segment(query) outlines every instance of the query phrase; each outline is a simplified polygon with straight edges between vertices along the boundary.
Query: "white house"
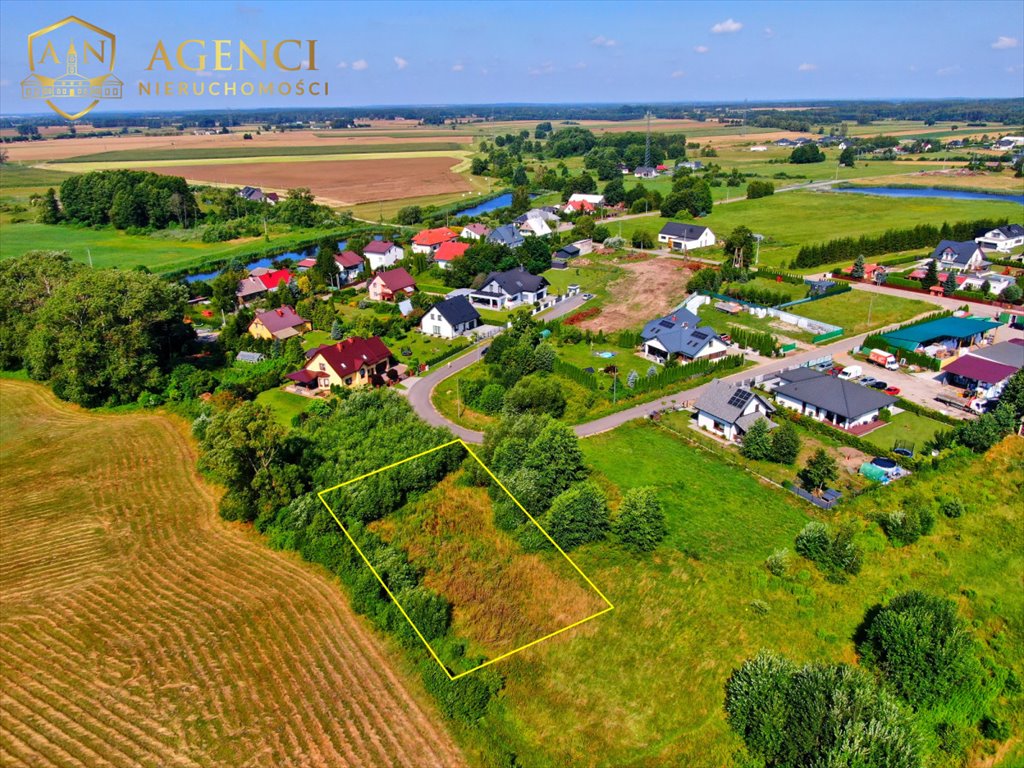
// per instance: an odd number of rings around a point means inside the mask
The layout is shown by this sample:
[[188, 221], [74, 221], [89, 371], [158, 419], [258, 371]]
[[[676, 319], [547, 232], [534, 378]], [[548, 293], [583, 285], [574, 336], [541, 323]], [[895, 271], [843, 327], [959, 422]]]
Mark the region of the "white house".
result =
[[389, 241], [375, 241], [370, 242], [364, 249], [363, 254], [365, 258], [369, 261], [371, 269], [375, 271], [392, 266], [399, 260], [403, 258], [404, 254], [402, 248]]
[[1019, 246], [1024, 246], [1024, 226], [1017, 224], [1012, 224], [987, 231], [982, 235], [975, 238], [975, 242], [981, 247], [1000, 252], [1006, 253]]
[[472, 223], [462, 228], [460, 235], [461, 238], [469, 240], [479, 240], [487, 237], [493, 230], [482, 223]]
[[446, 227], [430, 229], [423, 230], [415, 235], [412, 239], [412, 252], [418, 254], [430, 255], [434, 254], [443, 243], [457, 239], [458, 234]]
[[649, 179], [658, 177], [658, 172], [656, 168], [647, 166], [640, 166], [635, 169], [634, 174], [635, 178], [645, 178]]
[[505, 272], [492, 272], [486, 277], [482, 286], [470, 293], [470, 299], [474, 304], [492, 309], [505, 309], [540, 301], [546, 297], [548, 282], [544, 277], [533, 275], [519, 267]]
[[882, 410], [896, 403], [896, 399], [875, 389], [827, 375], [808, 368], [797, 368], [780, 374], [781, 385], [772, 390], [777, 404], [840, 428], [848, 429], [877, 421]]
[[543, 236], [551, 234], [552, 230], [547, 221], [539, 217], [527, 217], [519, 226], [519, 233], [525, 237], [530, 236]]
[[933, 252], [932, 258], [936, 260], [939, 270], [970, 271], [978, 271], [988, 266], [989, 262], [985, 261], [985, 252], [975, 241], [960, 242], [947, 240], [942, 240]]
[[718, 359], [726, 354], [728, 346], [710, 326], [702, 326], [699, 317], [692, 312], [680, 308], [667, 315], [648, 322], [641, 333], [642, 343], [641, 347], [642, 353], [651, 359], [661, 362], [674, 358], [690, 361], [700, 358]]
[[989, 285], [989, 289], [992, 295], [1000, 295], [1008, 286], [1016, 283], [1016, 279], [1010, 275], [1004, 275], [989, 271], [990, 272], [974, 273], [958, 281], [958, 289], [972, 291], [981, 291], [987, 281]]
[[716, 236], [709, 227], [672, 222], [667, 222], [657, 236], [659, 243], [668, 244], [671, 249], [687, 251], [712, 246], [716, 243]]
[[464, 295], [446, 299], [433, 306], [422, 318], [420, 328], [422, 333], [447, 339], [453, 339], [474, 329], [480, 325], [480, 315]]
[[694, 404], [697, 411], [697, 421], [699, 427], [731, 441], [737, 440], [748, 431], [755, 422], [763, 418], [767, 421], [769, 428], [777, 426], [768, 418], [776, 409], [763, 397], [748, 389], [732, 385], [720, 379], [714, 379], [707, 387]]

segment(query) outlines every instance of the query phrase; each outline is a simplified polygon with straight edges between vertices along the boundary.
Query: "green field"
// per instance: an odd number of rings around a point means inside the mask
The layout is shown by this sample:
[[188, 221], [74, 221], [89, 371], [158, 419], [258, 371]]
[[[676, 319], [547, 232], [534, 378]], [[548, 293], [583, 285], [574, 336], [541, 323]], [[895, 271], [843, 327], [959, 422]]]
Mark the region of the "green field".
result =
[[700, 318], [720, 334], [729, 333], [728, 327], [733, 325], [761, 332], [765, 332], [795, 340], [810, 343], [815, 335], [770, 317], [759, 318], [746, 312], [742, 312], [736, 315], [730, 315], [716, 309], [713, 303], [700, 307], [697, 313]]
[[287, 392], [282, 389], [274, 389], [261, 392], [256, 398], [256, 402], [269, 408], [272, 412], [276, 421], [286, 428], [290, 428], [293, 418], [306, 410], [314, 400], [308, 397]]
[[[1019, 204], [1004, 201], [962, 200], [935, 198], [889, 198], [821, 192], [794, 191], [756, 200], [746, 200], [715, 206], [711, 214], [698, 220], [699, 224], [711, 227], [721, 240], [738, 226], [744, 225], [768, 238], [760, 247], [759, 263], [766, 266], [787, 268], [803, 244], [824, 242], [833, 238], [880, 234], [888, 229], [911, 227], [915, 225], [1004, 217], [1017, 221], [1024, 211]], [[654, 235], [670, 220], [657, 216], [626, 220], [621, 223], [624, 234], [629, 235], [640, 229]], [[718, 259], [722, 252], [717, 248], [709, 248], [695, 253]], [[827, 268], [823, 266], [804, 271], [820, 273]]]
[[19, 194], [27, 194], [26, 190], [44, 190], [49, 187], [58, 188], [62, 182], [72, 174], [45, 169], [41, 169], [19, 164], [4, 164], [0, 165], [0, 190], [5, 196], [10, 193]]
[[885, 450], [892, 450], [896, 441], [910, 442], [916, 451], [921, 451], [926, 443], [932, 439], [937, 432], [951, 428], [947, 425], [924, 416], [904, 411], [892, 417], [891, 422], [865, 435], [863, 439]]
[[199, 160], [229, 158], [253, 158], [388, 153], [403, 152], [431, 152], [468, 149], [468, 145], [460, 142], [429, 142], [410, 144], [361, 144], [290, 146], [279, 143], [267, 146], [252, 142], [241, 146], [199, 147], [184, 147], [173, 149], [140, 149], [108, 151], [62, 159], [59, 163], [131, 162]]
[[[863, 572], [845, 585], [828, 584], [811, 564], [795, 556], [789, 577], [771, 577], [763, 567], [764, 558], [777, 548], [792, 549], [794, 537], [814, 511], [790, 493], [770, 488], [651, 424], [631, 424], [581, 442], [588, 461], [612, 494], [640, 485], [655, 485], [669, 517], [669, 538], [652, 556], [636, 559], [607, 544], [578, 549], [574, 558], [617, 607], [566, 642], [553, 643], [506, 666], [506, 714], [485, 718], [485, 727], [517, 754], [522, 765], [682, 765], [699, 768], [728, 765], [741, 741], [728, 729], [722, 709], [723, 685], [734, 667], [763, 647], [777, 650], [799, 661], [855, 661], [851, 637], [868, 608], [899, 589], [920, 588], [960, 598], [961, 610], [975, 623], [979, 637], [997, 647], [1000, 662], [1024, 673], [1024, 613], [1018, 580], [1005, 577], [1024, 568], [1019, 541], [1020, 512], [1014, 503], [1022, 489], [1021, 441], [1011, 439], [996, 452], [1000, 458], [977, 459], [957, 471], [959, 488], [971, 487], [970, 498], [982, 498], [962, 520], [938, 520], [935, 532], [908, 549], [893, 549], [868, 517], [914, 492], [930, 498], [949, 491], [948, 475], [926, 474], [902, 486], [872, 491], [838, 513], [839, 518], [859, 521], [866, 558]], [[1011, 716], [1018, 729], [1022, 713], [1015, 710]]]
[[898, 323], [935, 310], [934, 305], [924, 301], [886, 294], [853, 290], [847, 292], [788, 308], [795, 314], [843, 327], [845, 336], [856, 335], [877, 328]]

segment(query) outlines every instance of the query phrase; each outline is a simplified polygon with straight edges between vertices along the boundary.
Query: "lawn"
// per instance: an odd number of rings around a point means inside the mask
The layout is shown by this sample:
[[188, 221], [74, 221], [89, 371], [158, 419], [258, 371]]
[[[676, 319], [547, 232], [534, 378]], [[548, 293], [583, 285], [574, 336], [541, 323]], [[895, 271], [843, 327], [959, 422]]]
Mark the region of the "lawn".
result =
[[815, 335], [802, 330], [795, 326], [791, 326], [769, 316], [759, 318], [747, 312], [741, 312], [736, 315], [731, 315], [716, 309], [713, 303], [699, 307], [697, 315], [720, 334], [728, 333], [729, 326], [734, 325], [791, 339], [810, 343]]
[[291, 427], [293, 418], [306, 410], [313, 401], [312, 399], [301, 395], [293, 394], [282, 389], [278, 388], [261, 392], [256, 398], [257, 403], [268, 407], [272, 412], [276, 421], [287, 429]]
[[[742, 284], [738, 283], [726, 283], [722, 288], [741, 288], [746, 285], [759, 290], [783, 294], [788, 297], [786, 301], [793, 301], [805, 298], [808, 292], [808, 288], [807, 284], [797, 284], [779, 281], [769, 278], [761, 278], [759, 277]], [[728, 293], [724, 289], [721, 293]]]
[[795, 314], [841, 326], [846, 336], [856, 335], [874, 329], [908, 320], [918, 315], [934, 311], [934, 305], [918, 300], [871, 292], [866, 295], [860, 291], [851, 291], [793, 307], [788, 310]]
[[[575, 344], [564, 344], [556, 347], [557, 354], [560, 359], [583, 369], [590, 367], [598, 370], [610, 365], [618, 366], [620, 384], [626, 380], [633, 370], [639, 376], [643, 378], [652, 367], [657, 371], [661, 370], [661, 366], [655, 364], [639, 355], [631, 349], [626, 349], [609, 344], [589, 344], [582, 342]], [[609, 358], [598, 356], [598, 353], [610, 353], [614, 355]]]
[[[1019, 540], [1022, 442], [1010, 440], [993, 454], [944, 473], [924, 472], [904, 484], [870, 491], [829, 517], [856, 521], [866, 553], [863, 572], [845, 585], [828, 584], [811, 564], [795, 556], [788, 577], [771, 577], [763, 567], [764, 558], [777, 548], [793, 549], [794, 536], [816, 512], [792, 494], [769, 487], [652, 424], [634, 423], [581, 442], [584, 454], [614, 501], [626, 488], [655, 485], [668, 515], [669, 538], [652, 556], [634, 558], [607, 543], [577, 550], [576, 560], [616, 606], [614, 611], [578, 631], [569, 641], [550, 644], [505, 667], [507, 711], [486, 717], [485, 727], [517, 754], [522, 765], [683, 765], [699, 768], [731, 764], [740, 740], [728, 729], [722, 709], [723, 687], [732, 670], [763, 647], [777, 650], [798, 661], [856, 661], [851, 637], [869, 607], [900, 589], [918, 588], [954, 597], [999, 661], [1024, 674], [1024, 607], [1018, 579], [1006, 576], [1024, 569]], [[891, 507], [894, 498], [935, 498], [950, 491], [949, 472], [957, 474], [956, 487], [971, 488], [971, 498], [984, 499], [959, 520], [938, 519], [934, 533], [906, 549], [892, 549], [869, 516]], [[1011, 710], [1011, 721], [1019, 733], [1021, 711]]]
[[921, 451], [926, 443], [932, 439], [937, 432], [951, 428], [946, 425], [927, 417], [906, 411], [902, 411], [893, 417], [889, 423], [865, 435], [864, 439], [884, 450], [891, 450], [897, 441], [913, 444], [915, 451]]
[[596, 261], [584, 256], [590, 263], [585, 266], [576, 266], [571, 263], [567, 269], [551, 269], [541, 274], [549, 281], [552, 293], [564, 294], [570, 284], [579, 284], [582, 292], [594, 294], [595, 299], [588, 303], [586, 307], [600, 306], [609, 299], [609, 284], [623, 276], [624, 272], [621, 268], [607, 261]]
[[[1020, 219], [1022, 208], [1019, 204], [1002, 201], [945, 199], [941, 198], [895, 198], [822, 192], [795, 191], [756, 200], [746, 200], [715, 206], [711, 214], [698, 220], [699, 224], [711, 227], [720, 239], [742, 224], [766, 237], [759, 250], [759, 263], [766, 266], [787, 268], [803, 244], [824, 242], [833, 238], [878, 235], [889, 229], [911, 227], [915, 225], [1004, 217], [1014, 220]], [[669, 219], [654, 216], [622, 221], [623, 233], [628, 236], [638, 229], [655, 235]], [[709, 248], [694, 253], [719, 258], [721, 249]], [[824, 266], [805, 271], [820, 273]]]

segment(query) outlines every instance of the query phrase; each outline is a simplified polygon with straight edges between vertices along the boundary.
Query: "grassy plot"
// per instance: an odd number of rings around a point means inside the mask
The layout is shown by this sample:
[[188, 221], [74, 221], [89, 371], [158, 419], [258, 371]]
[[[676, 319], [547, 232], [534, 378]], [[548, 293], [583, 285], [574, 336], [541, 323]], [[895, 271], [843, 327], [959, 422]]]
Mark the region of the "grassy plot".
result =
[[717, 310], [713, 303], [704, 305], [698, 309], [698, 316], [720, 334], [729, 333], [729, 326], [738, 326], [756, 331], [769, 333], [791, 339], [810, 343], [815, 336], [795, 326], [790, 325], [768, 316], [760, 318], [744, 311], [734, 315]]
[[286, 428], [290, 428], [294, 417], [306, 411], [309, 406], [315, 401], [311, 398], [291, 393], [281, 389], [272, 389], [261, 392], [256, 398], [256, 402], [270, 408], [277, 422]]
[[[887, 198], [865, 195], [799, 191], [777, 194], [770, 197], [715, 206], [713, 212], [696, 223], [711, 227], [721, 239], [738, 226], [744, 225], [768, 238], [760, 247], [759, 264], [786, 268], [804, 244], [824, 242], [834, 238], [878, 235], [889, 229], [911, 227], [918, 224], [935, 224], [986, 218], [1008, 217], [1011, 221], [1021, 218], [1022, 206], [1013, 202], [980, 200], [958, 200], [938, 198]], [[622, 221], [625, 234], [640, 230], [655, 234], [670, 220], [656, 216]], [[695, 254], [718, 258], [721, 253], [719, 248], [708, 248]], [[806, 271], [821, 273], [823, 266]]]
[[[608, 544], [588, 546], [575, 555], [584, 572], [604, 586], [616, 609], [570, 642], [541, 648], [506, 666], [508, 714], [486, 722], [516, 752], [523, 765], [682, 765], [701, 768], [730, 764], [740, 740], [728, 729], [722, 708], [725, 681], [736, 666], [762, 648], [775, 649], [798, 661], [855, 661], [851, 637], [869, 607], [899, 590], [914, 588], [960, 597], [961, 608], [1003, 663], [1012, 665], [1019, 677], [1024, 666], [1024, 609], [1018, 580], [1005, 577], [1024, 569], [1019, 541], [1022, 441], [1012, 439], [989, 455], [956, 470], [957, 484], [978, 500], [960, 521], [939, 520], [934, 533], [907, 549], [893, 549], [867, 517], [900, 502], [887, 494], [922, 494], [929, 499], [951, 491], [948, 474], [932, 473], [916, 477], [908, 485], [871, 491], [837, 515], [857, 521], [867, 553], [863, 572], [845, 585], [829, 584], [809, 562], [794, 558], [788, 577], [771, 577], [763, 567], [764, 558], [778, 548], [793, 548], [794, 538], [814, 509], [789, 493], [773, 489], [651, 424], [632, 424], [582, 442], [583, 451], [600, 478], [618, 491], [647, 484], [656, 487], [668, 515], [670, 538], [651, 556], [635, 560]], [[1019, 730], [1020, 710], [1011, 714]]]
[[885, 450], [891, 450], [897, 441], [912, 444], [917, 451], [921, 451], [926, 443], [932, 439], [937, 432], [950, 429], [949, 426], [924, 416], [907, 411], [903, 411], [893, 417], [889, 423], [864, 435], [865, 440]]
[[874, 329], [908, 320], [918, 315], [934, 311], [934, 305], [920, 300], [884, 294], [852, 290], [848, 292], [791, 307], [788, 311], [812, 319], [830, 323], [842, 327], [846, 336], [855, 335]]
[[453, 607], [452, 628], [455, 635], [470, 641], [467, 655], [485, 654], [491, 658], [506, 654], [603, 610], [607, 606], [557, 550], [528, 555], [512, 537], [494, 525], [492, 503], [485, 488], [460, 485], [457, 476], [449, 476], [431, 491], [392, 514], [370, 525], [370, 529], [407, 552], [413, 565], [424, 572], [422, 584], [444, 596]]

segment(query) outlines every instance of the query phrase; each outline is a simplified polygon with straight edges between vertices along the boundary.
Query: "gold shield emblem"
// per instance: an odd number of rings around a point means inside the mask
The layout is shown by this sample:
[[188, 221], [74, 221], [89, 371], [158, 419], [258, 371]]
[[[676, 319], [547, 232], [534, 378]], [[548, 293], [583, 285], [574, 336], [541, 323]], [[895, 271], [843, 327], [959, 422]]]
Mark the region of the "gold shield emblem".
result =
[[69, 120], [77, 120], [89, 112], [103, 99], [121, 99], [123, 84], [113, 73], [116, 51], [116, 36], [73, 15], [28, 35], [28, 52], [30, 73], [21, 83], [23, 98], [42, 99], [58, 114]]

